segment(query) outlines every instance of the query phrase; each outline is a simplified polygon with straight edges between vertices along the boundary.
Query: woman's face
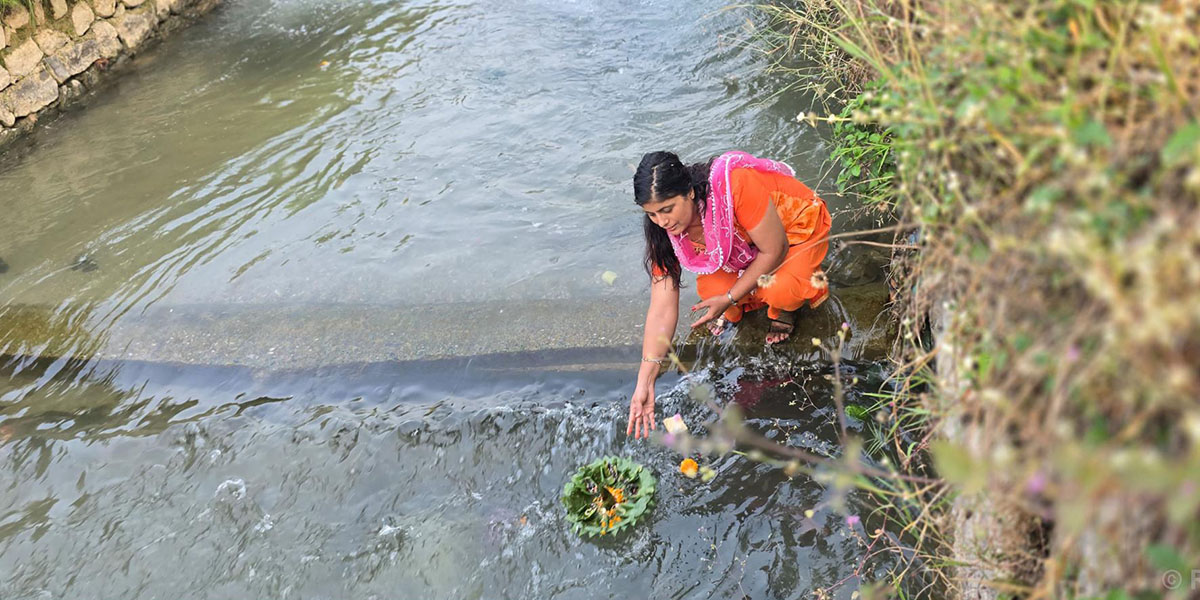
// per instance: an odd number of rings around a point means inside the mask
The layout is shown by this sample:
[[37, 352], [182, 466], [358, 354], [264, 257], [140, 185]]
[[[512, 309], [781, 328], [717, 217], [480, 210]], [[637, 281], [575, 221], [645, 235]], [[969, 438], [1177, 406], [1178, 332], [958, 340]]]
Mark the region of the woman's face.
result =
[[696, 206], [693, 200], [694, 192], [689, 192], [688, 194], [675, 196], [664, 200], [647, 202], [641, 206], [651, 221], [673, 235], [682, 235], [696, 219], [697, 213]]

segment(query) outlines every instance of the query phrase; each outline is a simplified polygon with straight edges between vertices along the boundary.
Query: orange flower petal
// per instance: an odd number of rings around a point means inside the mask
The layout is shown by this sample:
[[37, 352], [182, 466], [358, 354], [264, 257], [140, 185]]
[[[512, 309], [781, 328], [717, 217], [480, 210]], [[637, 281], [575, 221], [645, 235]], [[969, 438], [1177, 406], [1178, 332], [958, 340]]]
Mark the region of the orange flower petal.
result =
[[681, 473], [690, 478], [696, 478], [698, 471], [698, 465], [695, 460], [686, 457], [680, 464], [680, 469]]
[[606, 486], [607, 491], [613, 496], [614, 503], [619, 504], [625, 501], [624, 488], [615, 488], [608, 486]]

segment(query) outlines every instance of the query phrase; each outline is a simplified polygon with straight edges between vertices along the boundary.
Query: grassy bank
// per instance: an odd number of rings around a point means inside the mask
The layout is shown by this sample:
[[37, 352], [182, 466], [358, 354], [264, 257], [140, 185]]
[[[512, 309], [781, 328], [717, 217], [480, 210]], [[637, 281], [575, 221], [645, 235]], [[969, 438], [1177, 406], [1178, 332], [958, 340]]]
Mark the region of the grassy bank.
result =
[[32, 11], [33, 9], [33, 2], [36, 0], [0, 0], [0, 13], [7, 11], [7, 9], [18, 6], [23, 6]]
[[1023, 597], [1085, 597], [1188, 596], [1191, 569], [1200, 569], [1200, 116], [1200, 8], [1196, 2], [1053, 0], [1025, 3], [924, 0], [805, 0], [757, 7], [771, 18], [755, 41], [783, 69], [816, 64], [818, 71], [793, 69], [797, 85], [816, 91], [818, 102], [798, 119], [834, 122], [843, 187], [901, 222], [891, 276], [903, 335], [896, 341], [896, 384], [872, 409], [879, 421], [875, 450], [890, 449], [899, 473], [921, 473], [928, 456], [947, 485], [885, 493], [879, 517], [909, 534], [895, 550], [915, 558], [941, 589], [971, 594], [982, 581], [993, 593]]

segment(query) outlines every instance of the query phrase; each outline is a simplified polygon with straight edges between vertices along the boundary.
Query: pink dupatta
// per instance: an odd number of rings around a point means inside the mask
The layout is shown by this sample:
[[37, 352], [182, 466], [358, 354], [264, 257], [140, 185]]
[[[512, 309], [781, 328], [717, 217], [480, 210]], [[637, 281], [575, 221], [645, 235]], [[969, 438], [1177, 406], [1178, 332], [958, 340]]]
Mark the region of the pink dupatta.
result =
[[767, 159], [757, 158], [745, 152], [732, 151], [721, 155], [712, 164], [709, 179], [709, 190], [702, 218], [705, 246], [704, 252], [697, 252], [685, 232], [679, 235], [668, 234], [675, 253], [683, 268], [698, 274], [710, 274], [720, 269], [735, 273], [745, 269], [757, 255], [757, 250], [736, 232], [730, 176], [734, 168], [751, 168], [761, 172], [778, 173], [794, 177], [794, 170], [784, 163]]

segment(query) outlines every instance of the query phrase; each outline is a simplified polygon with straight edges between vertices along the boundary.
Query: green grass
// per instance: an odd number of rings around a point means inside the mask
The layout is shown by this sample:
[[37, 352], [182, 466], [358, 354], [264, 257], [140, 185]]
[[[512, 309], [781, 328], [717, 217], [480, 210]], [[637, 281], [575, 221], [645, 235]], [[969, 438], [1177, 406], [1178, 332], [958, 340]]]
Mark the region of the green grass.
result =
[[33, 2], [36, 0], [0, 0], [0, 11], [4, 11], [12, 7], [23, 6], [32, 12], [33, 8]]

